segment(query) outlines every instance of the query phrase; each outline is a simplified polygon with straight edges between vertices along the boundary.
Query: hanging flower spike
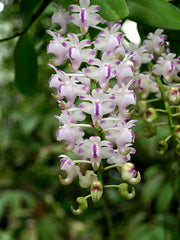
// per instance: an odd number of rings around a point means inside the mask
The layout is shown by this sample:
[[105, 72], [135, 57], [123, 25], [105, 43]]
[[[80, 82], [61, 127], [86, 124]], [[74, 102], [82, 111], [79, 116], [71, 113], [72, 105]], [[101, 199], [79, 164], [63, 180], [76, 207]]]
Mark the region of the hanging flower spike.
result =
[[101, 22], [101, 18], [99, 14], [95, 13], [100, 11], [100, 7], [97, 5], [88, 6], [90, 5], [90, 1], [88, 0], [79, 0], [79, 2], [80, 6], [75, 5], [71, 5], [69, 6], [69, 10], [72, 12], [77, 12], [79, 13], [72, 14], [70, 18], [71, 22], [80, 27], [81, 33], [84, 34], [88, 31], [89, 26], [95, 26], [99, 23]]
[[96, 128], [98, 127], [100, 122], [102, 119], [103, 115], [104, 115], [113, 111], [115, 107], [115, 105], [112, 101], [113, 99], [112, 95], [104, 93], [102, 89], [94, 89], [92, 92], [92, 96], [86, 95], [80, 96], [80, 99], [83, 100], [91, 101], [91, 103], [89, 102], [84, 102], [79, 105], [79, 108], [84, 112], [85, 112], [92, 115], [91, 116], [93, 123]]
[[113, 147], [111, 143], [108, 141], [101, 141], [100, 137], [94, 136], [90, 137], [90, 138], [85, 140], [79, 144], [79, 148], [78, 153], [83, 157], [85, 157], [90, 158], [92, 165], [93, 169], [96, 171], [97, 171], [100, 165], [101, 159], [109, 157], [114, 153], [114, 150], [111, 148]]
[[52, 31], [49, 30], [45, 31], [53, 37], [53, 40], [51, 40], [47, 47], [47, 52], [48, 54], [52, 54], [58, 58], [55, 60], [50, 59], [49, 61], [55, 66], [59, 66], [60, 65], [67, 59], [66, 52], [66, 45], [64, 45], [61, 43], [65, 40], [64, 39], [60, 34], [52, 32]]
[[60, 9], [54, 2], [53, 5], [57, 8], [58, 12], [55, 12], [52, 16], [51, 20], [52, 24], [56, 24], [60, 26], [62, 28], [58, 31], [62, 34], [66, 33], [67, 27], [67, 25], [69, 21], [69, 13], [67, 12], [66, 11], [61, 5]]
[[61, 184], [65, 185], [69, 185], [74, 179], [75, 178], [77, 177], [79, 171], [80, 171], [79, 167], [74, 164], [74, 163], [68, 156], [64, 155], [59, 155], [60, 159], [61, 157], [60, 163], [61, 161], [61, 170], [64, 170], [66, 172], [67, 176], [64, 180], [60, 174], [59, 177], [59, 181], [60, 179]]

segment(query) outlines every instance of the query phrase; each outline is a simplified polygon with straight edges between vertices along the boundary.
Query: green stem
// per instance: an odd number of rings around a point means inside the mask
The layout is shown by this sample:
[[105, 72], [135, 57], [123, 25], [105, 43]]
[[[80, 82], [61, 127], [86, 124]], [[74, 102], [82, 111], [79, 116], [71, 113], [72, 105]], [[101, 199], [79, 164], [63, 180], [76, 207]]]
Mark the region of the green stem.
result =
[[[164, 104], [165, 109], [167, 112], [168, 118], [168, 122], [171, 130], [171, 134], [174, 138], [175, 137], [174, 132], [174, 127], [172, 117], [172, 113], [169, 103], [168, 103], [164, 88], [162, 81], [160, 77], [156, 75], [154, 75], [158, 84], [160, 92], [161, 92], [161, 96]], [[152, 70], [153, 65], [154, 64], [150, 63], [149, 64]]]
[[107, 239], [111, 240], [114, 240], [115, 238], [113, 226], [111, 215], [108, 207], [107, 204], [105, 197], [102, 199], [102, 204], [103, 208], [104, 212], [103, 210], [105, 216], [109, 232], [109, 238]]

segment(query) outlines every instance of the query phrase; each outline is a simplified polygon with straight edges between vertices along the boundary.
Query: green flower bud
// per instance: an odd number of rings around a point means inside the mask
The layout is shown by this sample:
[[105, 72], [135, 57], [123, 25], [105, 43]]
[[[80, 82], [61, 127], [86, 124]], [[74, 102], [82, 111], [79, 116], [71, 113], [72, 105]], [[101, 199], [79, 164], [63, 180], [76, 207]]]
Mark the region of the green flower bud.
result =
[[152, 124], [148, 124], [143, 130], [143, 134], [146, 138], [150, 138], [156, 135], [157, 133], [157, 127], [156, 126]]
[[137, 101], [137, 106], [140, 114], [142, 115], [146, 112], [147, 106], [147, 105], [146, 101], [142, 100], [138, 100], [140, 101]]
[[180, 98], [179, 89], [176, 87], [172, 87], [169, 89], [168, 96], [168, 100], [170, 104], [178, 104], [180, 100]]
[[157, 119], [157, 114], [155, 109], [153, 108], [148, 108], [144, 114], [144, 121], [147, 123], [151, 123]]
[[94, 202], [98, 202], [101, 198], [103, 194], [103, 186], [101, 182], [99, 181], [94, 181], [91, 186], [91, 193], [92, 201]]
[[174, 129], [175, 131], [175, 137], [179, 139], [180, 139], [180, 125], [176, 125]]
[[158, 143], [159, 150], [158, 151], [160, 154], [164, 154], [168, 148], [168, 146], [167, 141], [163, 140]]
[[76, 203], [77, 202], [79, 206], [78, 209], [75, 210], [71, 205], [71, 210], [73, 214], [78, 215], [82, 214], [88, 207], [87, 200], [85, 197], [79, 197], [76, 199]]
[[123, 183], [119, 185], [118, 191], [120, 196], [128, 200], [129, 200], [133, 199], [135, 195], [135, 191], [134, 187], [132, 187], [132, 191], [130, 194], [128, 191], [128, 184], [127, 183]]

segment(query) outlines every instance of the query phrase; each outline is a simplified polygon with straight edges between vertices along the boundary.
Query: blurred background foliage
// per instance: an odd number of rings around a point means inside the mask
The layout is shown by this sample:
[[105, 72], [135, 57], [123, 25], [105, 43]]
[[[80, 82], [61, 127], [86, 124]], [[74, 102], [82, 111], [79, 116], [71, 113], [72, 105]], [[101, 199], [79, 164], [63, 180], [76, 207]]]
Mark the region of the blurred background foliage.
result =
[[[56, 28], [51, 23], [50, 19], [55, 9], [51, 4], [51, 0], [0, 0], [4, 8], [0, 13], [0, 47], [1, 51], [0, 58], [0, 85], [1, 89], [0, 100], [0, 119], [1, 123], [0, 134], [0, 240], [95, 240], [108, 239], [107, 225], [101, 203], [95, 204], [90, 203], [88, 210], [81, 216], [73, 216], [70, 210], [70, 206], [75, 204], [75, 198], [84, 194], [77, 181], [67, 187], [61, 186], [58, 179], [59, 171], [59, 162], [57, 156], [63, 151], [56, 139], [55, 133], [58, 125], [53, 115], [59, 115], [59, 110], [48, 86], [48, 82], [51, 72], [47, 65], [49, 57], [46, 52], [46, 47], [50, 39], [44, 30]], [[136, 167], [142, 174], [142, 181], [136, 188], [136, 197], [130, 201], [120, 199], [116, 190], [108, 189], [106, 197], [113, 220], [113, 225], [116, 239], [131, 240], [180, 240], [180, 159], [175, 153], [172, 145], [167, 153], [161, 157], [157, 152], [158, 141], [166, 137], [168, 129], [163, 127], [158, 128], [157, 135], [149, 139], [144, 138], [142, 129], [145, 127], [143, 121], [139, 120], [135, 129], [136, 135], [135, 147], [137, 152], [133, 158]], [[150, 0], [129, 0], [125, 1], [117, 0], [112, 1], [106, 0], [102, 1], [92, 0], [93, 3], [102, 5], [102, 15], [105, 19], [113, 21], [121, 18], [135, 20], [138, 24], [138, 29], [142, 40], [145, 35], [156, 28], [164, 28], [172, 51], [180, 55], [180, 1]], [[121, 178], [115, 171], [111, 170], [105, 176], [110, 183], [118, 184]], [[75, 1], [70, 0], [54, 1], [58, 4], [64, 3], [66, 8]], [[123, 6], [123, 13], [119, 6]]]

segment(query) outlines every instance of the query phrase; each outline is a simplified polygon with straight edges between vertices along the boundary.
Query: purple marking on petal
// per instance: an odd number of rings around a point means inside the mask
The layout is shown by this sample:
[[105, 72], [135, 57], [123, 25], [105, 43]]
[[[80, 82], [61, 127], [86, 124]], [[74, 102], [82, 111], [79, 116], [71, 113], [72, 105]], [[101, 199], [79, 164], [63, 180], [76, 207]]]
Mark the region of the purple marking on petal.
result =
[[85, 73], [90, 73], [92, 71], [88, 68], [86, 68], [85, 71]]
[[102, 18], [99, 16], [96, 18], [98, 21], [101, 21]]
[[113, 100], [115, 99], [115, 96], [111, 96], [110, 99]]
[[118, 65], [122, 62], [120, 61], [116, 61], [116, 63], [114, 64]]
[[110, 136], [111, 134], [109, 131], [106, 135], [106, 136]]
[[68, 50], [68, 54], [70, 59], [73, 60], [72, 55], [72, 48], [71, 46]]
[[134, 72], [134, 70], [132, 66], [130, 66], [130, 68], [132, 72], [133, 74]]
[[111, 148], [108, 152], [112, 154], [114, 153], [114, 150], [112, 149]]
[[109, 79], [111, 75], [111, 66], [109, 64], [107, 67], [107, 77], [106, 75], [105, 79]]
[[79, 100], [80, 99], [82, 100], [86, 98], [83, 96], [79, 96]]
[[93, 59], [91, 59], [87, 62], [90, 64], [92, 64], [94, 62]]
[[87, 40], [86, 43], [87, 44], [91, 45], [92, 42], [89, 40]]
[[97, 6], [96, 9], [98, 11], [102, 10], [101, 9], [100, 6]]
[[59, 135], [60, 129], [57, 129], [56, 134], [57, 137], [59, 137]]
[[132, 149], [131, 152], [133, 154], [135, 154], [136, 150], [134, 149]]
[[98, 154], [97, 156], [97, 145], [95, 144], [93, 144], [93, 157], [96, 158], [97, 158]]
[[61, 83], [58, 87], [58, 93], [61, 93]]
[[84, 150], [80, 148], [78, 151], [79, 154], [84, 152]]
[[171, 67], [169, 71], [169, 73], [173, 71], [174, 65], [173, 61], [170, 62]]
[[84, 23], [85, 21], [85, 11], [86, 11], [83, 7], [80, 14], [81, 22]]
[[62, 46], [65, 47], [68, 45], [64, 42], [62, 42]]
[[94, 56], [96, 55], [95, 51], [91, 51], [90, 54]]
[[70, 12], [71, 11], [75, 8], [71, 5], [69, 7]]
[[93, 90], [97, 91], [95, 92], [99, 92], [101, 90], [98, 88]]
[[99, 103], [97, 102], [95, 102], [95, 116], [99, 116]]
[[67, 160], [62, 159], [60, 160], [61, 164], [61, 168], [62, 168], [64, 164], [66, 161]]
[[113, 147], [112, 143], [109, 142], [108, 145], [111, 147]]
[[153, 65], [152, 70], [155, 70], [157, 68], [154, 66]]
[[51, 75], [51, 77], [49, 79], [49, 83], [50, 83], [52, 79], [54, 76], [55, 75]]
[[72, 165], [72, 163], [69, 159], [67, 162], [68, 165]]
[[79, 108], [83, 109], [85, 107], [83, 106], [85, 105], [81, 104], [80, 103]]
[[114, 109], [115, 107], [114, 103], [113, 105], [112, 103], [110, 106], [110, 109]]
[[70, 18], [70, 20], [74, 20], [74, 16], [71, 15]]
[[100, 42], [99, 41], [97, 38], [95, 41], [95, 44]]
[[100, 32], [100, 34], [104, 34], [104, 30]]

